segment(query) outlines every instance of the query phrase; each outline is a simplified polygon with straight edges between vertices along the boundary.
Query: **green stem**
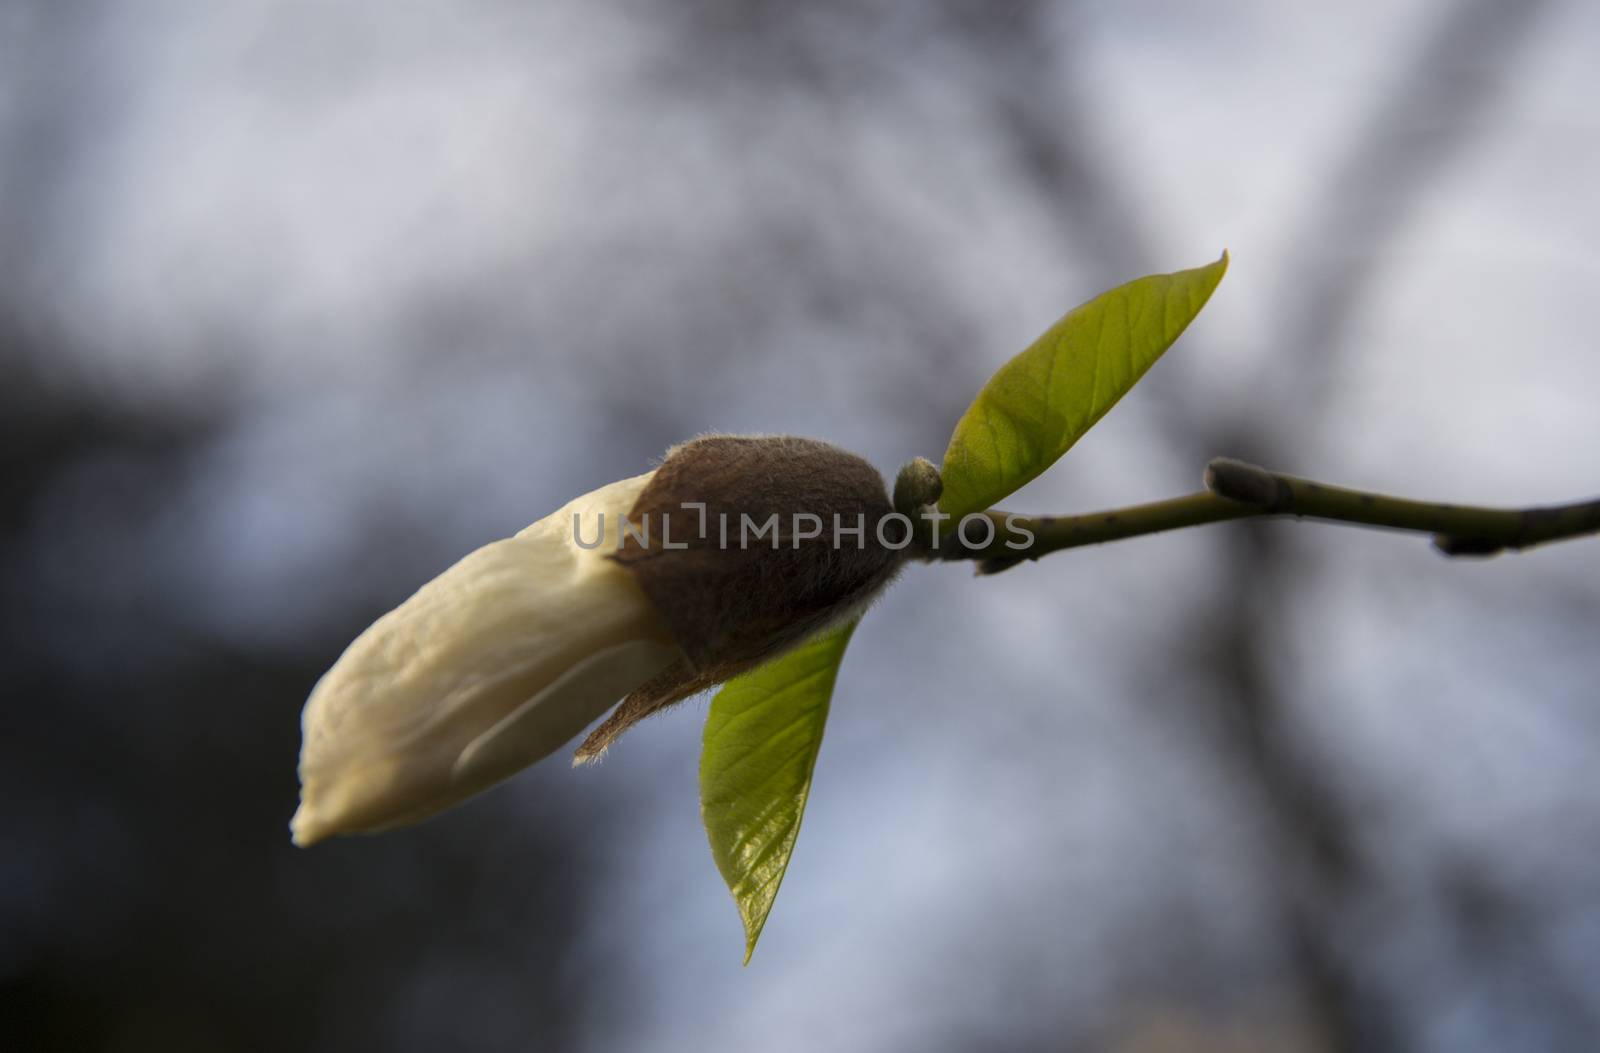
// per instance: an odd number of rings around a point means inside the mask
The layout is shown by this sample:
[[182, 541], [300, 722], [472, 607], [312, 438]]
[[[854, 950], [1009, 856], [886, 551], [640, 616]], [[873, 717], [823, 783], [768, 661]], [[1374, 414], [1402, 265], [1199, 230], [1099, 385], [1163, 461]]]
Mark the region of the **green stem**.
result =
[[[1432, 534], [1436, 549], [1448, 556], [1485, 556], [1600, 532], [1600, 498], [1562, 506], [1504, 509], [1423, 502], [1332, 486], [1272, 471], [1221, 457], [1209, 463], [1205, 477], [1207, 491], [1162, 501], [1084, 515], [1029, 517], [993, 510], [983, 513], [995, 524], [994, 539], [983, 545], [966, 545], [953, 532], [945, 533], [934, 559], [978, 561], [978, 573], [995, 573], [1055, 551], [1214, 522], [1257, 516], [1294, 516]], [[1024, 530], [1034, 535], [1031, 544], [1015, 547]]]
[[[982, 546], [965, 545], [953, 530], [942, 534], [934, 558], [946, 560], [977, 560], [979, 574], [992, 574], [1056, 551], [1259, 514], [1258, 508], [1206, 492], [1200, 492], [1172, 499], [1075, 516], [1024, 516], [993, 509], [984, 513], [995, 526], [993, 540]], [[1032, 533], [1033, 541], [1022, 548], [1012, 547]], [[980, 533], [974, 527], [968, 535]]]

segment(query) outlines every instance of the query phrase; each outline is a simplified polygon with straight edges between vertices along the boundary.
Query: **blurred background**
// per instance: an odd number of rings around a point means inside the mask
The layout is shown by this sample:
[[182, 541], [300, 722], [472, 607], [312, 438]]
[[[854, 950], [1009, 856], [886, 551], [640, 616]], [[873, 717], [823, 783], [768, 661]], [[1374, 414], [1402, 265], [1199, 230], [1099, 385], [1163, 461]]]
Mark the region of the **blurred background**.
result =
[[699, 826], [696, 776], [703, 699], [635, 729], [597, 770], [572, 771], [560, 756], [422, 828], [299, 851], [289, 845], [300, 707], [313, 682], [361, 628], [456, 559], [707, 430], [788, 432], [832, 439], [892, 471], [915, 454], [938, 458], [956, 418], [991, 371], [1071, 306], [1122, 280], [1233, 254], [1232, 271], [1191, 332], [1091, 436], [1008, 507], [1076, 512], [1195, 490], [1205, 460], [1220, 453], [1351, 485], [1455, 501], [1547, 503], [1600, 492], [1593, 292], [1600, 275], [1600, 6], [1574, 0], [1381, 3], [773, 3], [748, 0], [378, 3], [4, 0], [0, 23], [0, 1047], [9, 1050], [1591, 1050], [1600, 1047], [1600, 551], [1592, 539], [1483, 562], [1447, 562], [1416, 538], [1306, 523], [1230, 524], [1065, 553], [987, 580], [960, 565], [911, 569], [864, 623], [847, 655], [795, 860], [752, 966]]

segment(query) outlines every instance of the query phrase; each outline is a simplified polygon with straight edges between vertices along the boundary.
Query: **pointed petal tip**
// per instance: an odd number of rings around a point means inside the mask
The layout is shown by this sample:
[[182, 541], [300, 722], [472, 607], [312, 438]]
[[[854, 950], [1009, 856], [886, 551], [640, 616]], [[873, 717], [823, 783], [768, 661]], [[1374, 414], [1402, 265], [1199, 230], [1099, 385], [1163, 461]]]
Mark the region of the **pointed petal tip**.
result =
[[300, 848], [308, 848], [328, 838], [332, 832], [317, 822], [308, 811], [306, 805], [302, 802], [290, 822], [291, 840], [294, 845]]

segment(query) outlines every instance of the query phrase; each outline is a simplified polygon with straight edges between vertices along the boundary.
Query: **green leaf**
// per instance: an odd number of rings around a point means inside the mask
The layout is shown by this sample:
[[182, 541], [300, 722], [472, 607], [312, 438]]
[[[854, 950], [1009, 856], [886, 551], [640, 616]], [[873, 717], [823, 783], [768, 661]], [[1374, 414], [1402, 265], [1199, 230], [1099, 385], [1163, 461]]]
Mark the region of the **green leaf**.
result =
[[1049, 468], [1130, 389], [1198, 314], [1225, 273], [1229, 259], [1225, 251], [1220, 260], [1200, 268], [1141, 278], [1107, 292], [1069, 312], [1028, 348], [1008, 362], [993, 376], [958, 423], [944, 458], [941, 510], [955, 518], [987, 509]]
[[789, 863], [806, 805], [838, 668], [856, 622], [851, 622], [728, 682], [713, 700], [705, 727], [700, 772], [702, 815], [716, 864], [736, 901], [746, 932], [746, 965], [751, 957]]

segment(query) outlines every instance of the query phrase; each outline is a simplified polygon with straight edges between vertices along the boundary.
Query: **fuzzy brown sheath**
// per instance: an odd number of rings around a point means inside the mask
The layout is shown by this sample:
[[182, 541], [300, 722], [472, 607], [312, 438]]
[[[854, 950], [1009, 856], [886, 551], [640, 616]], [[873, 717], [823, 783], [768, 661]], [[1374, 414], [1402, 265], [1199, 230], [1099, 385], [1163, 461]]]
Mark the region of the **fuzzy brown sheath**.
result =
[[[863, 605], [895, 575], [904, 554], [879, 543], [879, 522], [894, 510], [881, 477], [868, 461], [828, 443], [793, 437], [709, 436], [672, 448], [628, 515], [635, 532], [649, 522], [648, 545], [630, 531], [614, 558], [631, 572], [666, 622], [686, 658], [631, 694], [579, 749], [579, 762], [597, 757], [622, 731], [644, 717], [760, 664]], [[796, 535], [816, 527], [812, 519], [794, 520], [798, 512], [821, 519], [821, 536], [796, 540]], [[884, 536], [897, 542], [905, 531], [893, 523], [885, 525]], [[834, 534], [835, 516], [844, 528], [862, 527], [862, 534]], [[776, 514], [776, 531], [754, 536]], [[703, 532], [697, 503], [705, 505]]]

